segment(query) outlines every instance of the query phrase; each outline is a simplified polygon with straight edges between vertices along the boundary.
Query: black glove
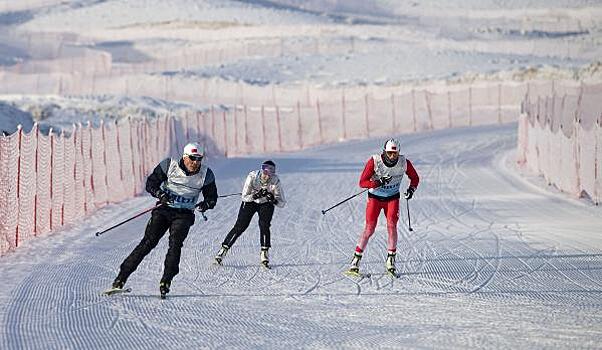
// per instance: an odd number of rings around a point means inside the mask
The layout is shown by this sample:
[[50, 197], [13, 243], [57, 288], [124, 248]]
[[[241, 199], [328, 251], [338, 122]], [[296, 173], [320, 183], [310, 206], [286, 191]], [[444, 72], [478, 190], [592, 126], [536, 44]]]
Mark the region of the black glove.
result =
[[377, 188], [387, 184], [391, 181], [392, 177], [390, 176], [384, 176], [376, 180]]
[[173, 204], [173, 200], [170, 198], [169, 194], [164, 191], [160, 189], [158, 190], [157, 190], [155, 194], [156, 198], [158, 198], [161, 204], [166, 205], [168, 205]]
[[272, 193], [268, 192], [266, 196], [267, 202], [270, 203], [275, 204], [273, 205], [277, 204], [277, 201]]
[[262, 189], [254, 193], [252, 197], [254, 199], [258, 199], [267, 196], [268, 192], [267, 189], [263, 188]]
[[211, 200], [204, 200], [197, 205], [197, 210], [201, 211], [199, 212], [204, 212], [215, 207], [216, 202]]
[[410, 199], [413, 197], [413, 193], [414, 193], [416, 189], [414, 187], [410, 186], [409, 186], [405, 194], [405, 198], [409, 200]]
[[382, 185], [386, 185], [387, 184], [391, 181], [392, 177], [389, 175], [385, 176], [384, 176], [380, 178], [380, 181]]

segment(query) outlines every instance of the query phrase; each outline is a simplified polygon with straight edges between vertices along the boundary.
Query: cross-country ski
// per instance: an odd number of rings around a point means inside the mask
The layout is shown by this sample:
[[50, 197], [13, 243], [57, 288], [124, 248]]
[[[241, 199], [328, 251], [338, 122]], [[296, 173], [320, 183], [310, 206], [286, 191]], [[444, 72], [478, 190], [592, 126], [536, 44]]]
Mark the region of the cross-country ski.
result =
[[110, 289], [103, 291], [102, 295], [103, 294], [109, 296], [116, 294], [129, 293], [132, 291], [131, 288], [110, 288]]

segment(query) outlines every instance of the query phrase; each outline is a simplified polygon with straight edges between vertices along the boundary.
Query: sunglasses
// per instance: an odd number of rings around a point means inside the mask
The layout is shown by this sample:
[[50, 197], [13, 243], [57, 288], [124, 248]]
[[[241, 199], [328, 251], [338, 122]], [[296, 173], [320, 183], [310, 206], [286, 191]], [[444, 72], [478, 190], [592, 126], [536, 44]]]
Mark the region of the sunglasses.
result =
[[193, 161], [201, 161], [203, 158], [203, 156], [195, 155], [188, 155], [188, 158]]
[[275, 174], [275, 166], [268, 164], [262, 164], [261, 169], [263, 173], [267, 175], [271, 175]]

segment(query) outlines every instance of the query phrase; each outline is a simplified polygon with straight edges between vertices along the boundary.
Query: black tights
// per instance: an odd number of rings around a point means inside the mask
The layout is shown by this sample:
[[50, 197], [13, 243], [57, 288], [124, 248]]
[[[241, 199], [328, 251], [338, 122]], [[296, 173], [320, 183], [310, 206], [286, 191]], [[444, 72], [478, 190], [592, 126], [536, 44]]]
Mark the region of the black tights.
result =
[[236, 223], [224, 240], [222, 244], [228, 247], [232, 247], [235, 242], [248, 227], [253, 216], [257, 212], [259, 216], [260, 242], [262, 247], [270, 247], [270, 227], [274, 209], [274, 205], [270, 203], [266, 203], [258, 204], [254, 202], [242, 202], [239, 211]]
[[181, 251], [183, 243], [187, 236], [190, 228], [194, 223], [195, 216], [193, 212], [189, 210], [166, 208], [161, 207], [153, 210], [151, 218], [147, 224], [144, 236], [140, 242], [123, 262], [120, 267], [119, 279], [124, 282], [134, 272], [145, 257], [151, 250], [155, 248], [168, 229], [170, 230], [169, 239], [169, 246], [164, 263], [164, 272], [161, 280], [170, 283], [174, 276], [178, 274]]

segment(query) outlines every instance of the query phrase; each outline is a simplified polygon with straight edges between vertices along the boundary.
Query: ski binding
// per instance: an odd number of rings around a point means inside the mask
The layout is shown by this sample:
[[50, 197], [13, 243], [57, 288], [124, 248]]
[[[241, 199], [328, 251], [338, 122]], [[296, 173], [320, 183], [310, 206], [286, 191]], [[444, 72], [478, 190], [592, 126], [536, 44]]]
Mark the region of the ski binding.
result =
[[398, 278], [402, 275], [399, 273], [398, 273], [394, 270], [387, 270], [387, 274], [392, 277], [394, 278]]
[[347, 276], [359, 278], [370, 278], [372, 274], [368, 273], [362, 273], [358, 271], [352, 270], [348, 270], [343, 273]]

